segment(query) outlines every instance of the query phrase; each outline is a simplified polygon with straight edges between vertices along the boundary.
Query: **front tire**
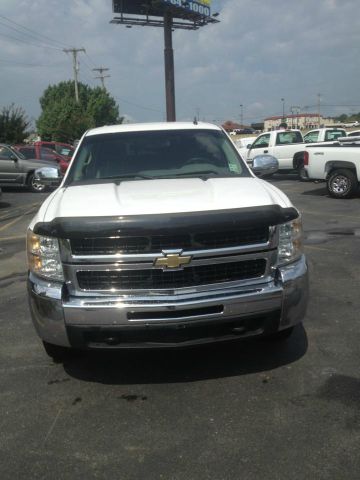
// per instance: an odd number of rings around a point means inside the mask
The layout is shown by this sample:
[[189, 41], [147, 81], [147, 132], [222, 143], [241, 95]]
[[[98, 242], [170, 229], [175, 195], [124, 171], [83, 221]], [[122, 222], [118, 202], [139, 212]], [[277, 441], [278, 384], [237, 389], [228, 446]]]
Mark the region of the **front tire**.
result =
[[43, 341], [43, 344], [45, 351], [49, 357], [51, 357], [55, 363], [62, 363], [71, 357], [74, 351], [70, 348], [60, 346]]
[[335, 198], [351, 198], [356, 192], [358, 188], [358, 181], [356, 176], [354, 172], [350, 170], [346, 169], [339, 169], [332, 172], [329, 177], [327, 181], [327, 185], [328, 191], [331, 196]]
[[42, 193], [46, 190], [46, 186], [45, 185], [41, 183], [36, 179], [34, 174], [31, 174], [28, 179], [28, 182], [27, 182], [29, 190], [33, 193]]

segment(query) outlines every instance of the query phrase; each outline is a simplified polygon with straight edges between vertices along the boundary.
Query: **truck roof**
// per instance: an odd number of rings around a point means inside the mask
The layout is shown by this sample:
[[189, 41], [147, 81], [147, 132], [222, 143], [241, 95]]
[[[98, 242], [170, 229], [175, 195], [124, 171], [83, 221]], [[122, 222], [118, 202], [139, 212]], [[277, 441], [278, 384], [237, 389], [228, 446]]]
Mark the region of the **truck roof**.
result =
[[300, 129], [284, 128], [282, 129], [280, 129], [272, 130], [268, 132], [263, 132], [266, 133], [271, 133], [275, 134], [279, 133], [294, 132], [300, 132], [301, 134], [301, 130]]
[[157, 123], [147, 123], [123, 124], [107, 126], [100, 127], [89, 130], [86, 134], [86, 136], [105, 134], [129, 132], [152, 131], [156, 131], [181, 130], [192, 130], [199, 129], [216, 130], [221, 131], [221, 128], [216, 125], [208, 123], [203, 122], [199, 122], [196, 124], [192, 122], [161, 122]]

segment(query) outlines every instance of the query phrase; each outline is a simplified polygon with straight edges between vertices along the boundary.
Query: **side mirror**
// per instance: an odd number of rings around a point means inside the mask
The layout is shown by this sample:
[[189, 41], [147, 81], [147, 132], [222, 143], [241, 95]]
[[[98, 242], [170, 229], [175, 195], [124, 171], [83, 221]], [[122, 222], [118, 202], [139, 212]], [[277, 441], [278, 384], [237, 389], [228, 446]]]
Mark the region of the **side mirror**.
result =
[[61, 182], [62, 178], [60, 172], [57, 168], [49, 167], [46, 167], [35, 170], [34, 175], [35, 180], [44, 185], [49, 186], [59, 186]]
[[10, 160], [17, 161], [18, 161], [18, 157], [14, 154], [13, 153], [10, 157]]
[[248, 144], [246, 148], [249, 149], [251, 149], [252, 145], [253, 144]]
[[252, 167], [251, 167], [253, 172], [256, 176], [261, 177], [273, 174], [277, 172], [279, 168], [279, 164], [278, 160], [274, 157], [270, 155], [258, 155], [254, 157]]

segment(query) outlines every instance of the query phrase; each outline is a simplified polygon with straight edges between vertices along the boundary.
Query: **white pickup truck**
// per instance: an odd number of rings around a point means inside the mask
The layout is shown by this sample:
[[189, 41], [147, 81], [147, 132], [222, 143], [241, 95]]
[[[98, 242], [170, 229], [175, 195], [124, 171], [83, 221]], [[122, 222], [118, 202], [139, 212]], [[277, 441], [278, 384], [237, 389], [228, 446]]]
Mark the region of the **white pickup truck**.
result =
[[308, 132], [303, 138], [301, 131], [296, 129], [286, 130], [276, 130], [259, 135], [253, 142], [248, 144], [246, 148], [237, 146], [240, 153], [250, 166], [253, 158], [260, 153], [272, 155], [279, 160], [279, 170], [298, 170], [300, 178], [304, 179], [303, 166], [303, 153], [310, 143], [321, 143], [328, 142], [328, 144], [336, 143], [339, 137], [346, 137], [346, 130], [335, 128], [322, 128]]
[[323, 180], [327, 182], [327, 188], [330, 195], [336, 198], [349, 198], [355, 194], [359, 187], [360, 175], [360, 145], [354, 145], [353, 141], [360, 137], [349, 137], [340, 139], [342, 145], [312, 146], [308, 146], [306, 150], [303, 154], [304, 172], [307, 178], [311, 180]]
[[251, 145], [249, 143], [247, 151], [243, 155], [244, 158], [250, 166], [254, 157], [260, 154], [268, 154], [274, 156], [279, 161], [279, 170], [292, 170], [295, 156], [298, 152], [302, 152], [305, 148], [302, 135], [300, 130], [286, 130], [276, 130], [259, 135]]
[[346, 130], [339, 128], [323, 128], [312, 130], [306, 133], [303, 138], [305, 143], [311, 143], [332, 142], [337, 140], [341, 137], [346, 137]]
[[[305, 315], [308, 295], [307, 265], [302, 249], [301, 215], [282, 191], [255, 176], [243, 160], [225, 132], [217, 126], [200, 122], [120, 125], [98, 128], [87, 132], [79, 144], [66, 175], [58, 189], [47, 198], [30, 224], [27, 239], [29, 273], [28, 289], [33, 322], [48, 355], [61, 360], [73, 348], [101, 349], [187, 346], [260, 335], [284, 340]], [[263, 156], [254, 160], [254, 169], [264, 174], [277, 163], [275, 159]]]

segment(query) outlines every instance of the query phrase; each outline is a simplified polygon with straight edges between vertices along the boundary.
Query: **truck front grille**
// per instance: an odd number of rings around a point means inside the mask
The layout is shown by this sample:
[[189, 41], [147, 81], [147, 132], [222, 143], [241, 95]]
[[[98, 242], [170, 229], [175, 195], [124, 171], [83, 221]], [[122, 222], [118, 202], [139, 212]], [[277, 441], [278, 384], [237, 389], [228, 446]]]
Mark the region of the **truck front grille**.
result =
[[227, 263], [215, 264], [187, 267], [182, 270], [164, 271], [160, 269], [123, 270], [84, 271], [77, 271], [77, 279], [80, 289], [89, 291], [94, 290], [101, 291], [143, 289], [165, 289], [180, 288], [212, 284], [258, 278], [265, 274], [266, 266], [266, 260], [263, 258], [258, 259]]
[[128, 254], [134, 254], [155, 253], [170, 249], [194, 250], [226, 248], [231, 247], [249, 245], [262, 244], [268, 242], [269, 238], [269, 227], [260, 226], [260, 227], [245, 228], [227, 231], [210, 231], [193, 233], [141, 236], [116, 236], [108, 238], [97, 237], [93, 238], [71, 239], [71, 248], [73, 255], [85, 256]]

